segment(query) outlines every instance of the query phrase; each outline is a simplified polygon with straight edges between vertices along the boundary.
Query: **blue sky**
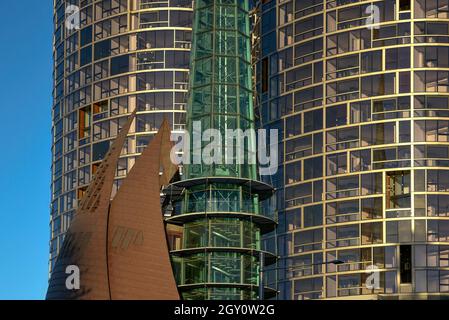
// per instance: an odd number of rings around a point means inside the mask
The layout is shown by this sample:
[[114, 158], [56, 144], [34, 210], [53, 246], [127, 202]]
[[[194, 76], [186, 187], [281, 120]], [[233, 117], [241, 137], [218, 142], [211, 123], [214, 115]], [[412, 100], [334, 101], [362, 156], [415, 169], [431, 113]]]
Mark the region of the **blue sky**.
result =
[[0, 182], [0, 299], [43, 299], [46, 291], [49, 230], [49, 198], [51, 149], [50, 149], [52, 65], [52, 0], [24, 0], [20, 1], [0, 1], [2, 16], [0, 20], [0, 107], [2, 119], [0, 126], [1, 147], [0, 166], [2, 172]]

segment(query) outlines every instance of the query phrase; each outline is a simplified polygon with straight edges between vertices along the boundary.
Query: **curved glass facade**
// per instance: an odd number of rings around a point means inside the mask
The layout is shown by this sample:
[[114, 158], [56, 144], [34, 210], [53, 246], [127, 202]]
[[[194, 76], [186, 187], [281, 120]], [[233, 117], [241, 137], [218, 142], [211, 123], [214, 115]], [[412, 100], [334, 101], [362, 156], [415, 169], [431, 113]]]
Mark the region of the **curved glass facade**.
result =
[[[115, 190], [119, 187], [121, 181], [133, 165], [136, 159], [158, 129], [165, 116], [174, 132], [184, 130], [191, 41], [192, 0], [165, 0], [161, 1], [139, 0], [54, 0], [54, 62], [53, 143], [50, 266], [51, 271], [72, 216], [92, 177], [108, 149], [110, 144], [126, 121], [129, 114], [137, 108], [138, 113], [118, 166]], [[78, 12], [80, 17], [72, 19], [69, 15]]]
[[[226, 137], [226, 130], [243, 130], [254, 129], [253, 93], [251, 63], [251, 51], [249, 6], [248, 1], [220, 1], [216, 4], [212, 1], [198, 1], [195, 8], [194, 32], [192, 54], [192, 69], [191, 88], [189, 96], [188, 121], [187, 126], [190, 133], [196, 130], [195, 125], [201, 125], [202, 130], [213, 128], [219, 130], [222, 137]], [[256, 164], [250, 164], [248, 157], [248, 151], [255, 152], [255, 139], [247, 139], [244, 145], [240, 146], [244, 152], [245, 158], [240, 161], [226, 161], [232, 163], [215, 164], [211, 165], [195, 163], [195, 154], [200, 154], [207, 143], [197, 143], [192, 136], [191, 147], [191, 165], [187, 166], [186, 175], [187, 179], [191, 178], [213, 176], [220, 176], [256, 179]], [[225, 147], [222, 153], [226, 156], [227, 150], [228, 144], [224, 143]]]
[[[185, 165], [183, 180], [176, 185], [184, 188], [177, 212], [166, 221], [182, 225], [182, 245], [171, 252], [180, 291], [184, 299], [256, 299], [258, 295], [261, 242], [260, 235], [275, 227], [275, 221], [261, 212], [260, 202], [273, 193], [272, 188], [257, 181], [257, 167], [248, 160], [255, 151], [256, 139], [251, 136], [232, 147], [226, 139], [229, 131], [254, 129], [253, 102], [251, 63], [249, 2], [245, 0], [203, 0], [195, 2], [194, 30], [187, 124], [190, 137], [190, 163]], [[204, 137], [200, 141], [195, 139], [195, 133], [203, 133], [209, 129], [215, 129], [220, 135], [221, 142], [219, 159], [214, 158], [211, 164], [204, 156], [211, 140]], [[237, 161], [236, 150], [244, 150], [244, 159]], [[231, 159], [227, 159], [228, 147], [232, 153]], [[265, 188], [265, 194], [257, 186]], [[198, 154], [201, 160], [196, 160]]]
[[[283, 141], [279, 148], [283, 163], [277, 176], [273, 177], [277, 188], [279, 229], [265, 240], [277, 248], [281, 259], [277, 270], [268, 271], [267, 282], [278, 285], [280, 299], [322, 299], [347, 298], [386, 299], [409, 298], [445, 298], [449, 293], [449, 195], [449, 103], [449, 18], [447, 1], [411, 0], [359, 1], [355, 0], [272, 0], [259, 3], [257, 80], [258, 102], [256, 106], [260, 127], [281, 129]], [[378, 281], [373, 287], [365, 285], [373, 279], [365, 272], [371, 266], [378, 268]]]

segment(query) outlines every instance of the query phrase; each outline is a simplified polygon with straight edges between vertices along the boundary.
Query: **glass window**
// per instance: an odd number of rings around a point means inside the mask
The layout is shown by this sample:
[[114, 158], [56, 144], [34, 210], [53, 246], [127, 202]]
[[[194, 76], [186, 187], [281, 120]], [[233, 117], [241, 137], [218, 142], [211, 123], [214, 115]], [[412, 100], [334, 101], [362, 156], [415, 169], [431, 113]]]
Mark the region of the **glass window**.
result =
[[301, 134], [301, 114], [299, 114], [286, 118], [286, 122], [285, 127], [286, 137], [292, 137]]
[[427, 175], [427, 191], [431, 192], [434, 191], [440, 191], [444, 192], [449, 190], [449, 171], [443, 170], [428, 170]]
[[92, 26], [88, 26], [80, 31], [80, 43], [81, 47], [82, 47], [92, 42]]
[[352, 224], [354, 225], [343, 226], [337, 227], [327, 228], [327, 238], [328, 242], [332, 240], [349, 240], [349, 242], [343, 241], [339, 241], [336, 246], [347, 246], [354, 242], [350, 241], [355, 239], [357, 242], [359, 235], [359, 225], [357, 224]]
[[286, 175], [285, 173], [286, 179], [286, 183], [290, 184], [293, 183], [300, 182], [301, 180], [301, 170], [302, 168], [301, 163], [299, 160], [298, 162], [290, 163], [286, 165]]
[[318, 156], [320, 157], [316, 157], [304, 160], [304, 180], [307, 180], [322, 177], [323, 175], [323, 156]]
[[447, 142], [449, 135], [449, 122], [441, 120], [437, 121], [438, 120], [429, 120], [425, 121], [415, 121], [415, 141], [420, 142], [426, 141], [429, 142]]
[[351, 103], [350, 106], [350, 111], [351, 123], [359, 123], [369, 121], [371, 120], [371, 105], [370, 101], [362, 101], [364, 102], [359, 102]]
[[320, 180], [313, 182], [313, 201], [315, 202], [319, 202], [323, 200], [323, 182]]
[[363, 220], [376, 219], [382, 218], [382, 212], [383, 214], [382, 205], [382, 200], [381, 196], [376, 198], [366, 198], [361, 200], [362, 218]]
[[193, 248], [199, 246], [208, 246], [208, 224], [205, 219], [201, 221], [186, 224], [184, 230], [184, 248]]
[[297, 208], [297, 209], [286, 211], [285, 216], [286, 216], [287, 230], [289, 231], [299, 229], [301, 228], [301, 208]]
[[429, 219], [427, 223], [427, 229], [428, 241], [445, 242], [449, 240], [449, 221], [441, 220], [431, 220]]
[[97, 161], [102, 160], [107, 153], [109, 149], [110, 143], [110, 141], [102, 141], [104, 142], [100, 142], [93, 145], [93, 150], [92, 161]]
[[386, 70], [401, 69], [410, 68], [410, 48], [406, 47], [408, 48], [399, 48], [387, 49], [386, 52], [385, 63], [386, 61]]
[[327, 180], [327, 190], [328, 192], [333, 191], [337, 191], [354, 189], [358, 189], [359, 187], [359, 178], [358, 174], [353, 176], [343, 177], [338, 178], [330, 179]]
[[328, 128], [345, 125], [347, 124], [347, 112], [346, 105], [340, 105], [336, 106], [330, 107], [326, 109], [326, 127]]
[[358, 55], [349, 55], [351, 56], [346, 56], [338, 58], [328, 60], [327, 65], [327, 71], [328, 73], [327, 78], [328, 80], [355, 75], [359, 73], [359, 60]]
[[414, 263], [415, 267], [425, 267], [427, 266], [426, 261], [426, 245], [415, 245], [414, 248]]
[[309, 136], [305, 136], [292, 139], [287, 141], [286, 144], [286, 156], [287, 160], [291, 160], [307, 156], [312, 155], [312, 146], [313, 148], [312, 139], [312, 135], [307, 135]]
[[365, 73], [382, 71], [382, 51], [378, 50], [379, 51], [372, 51], [364, 53], [363, 52], [361, 56], [362, 62], [362, 72]]
[[294, 205], [310, 203], [312, 200], [312, 184], [310, 183], [305, 183], [303, 184], [298, 185], [291, 187], [287, 187], [285, 190], [285, 196], [287, 203], [287, 207], [296, 206]]
[[323, 239], [322, 228], [319, 229], [296, 232], [294, 235], [294, 253], [298, 253], [303, 252], [315, 250], [322, 250], [322, 243]]
[[[338, 279], [338, 295], [341, 296], [345, 296], [354, 295], [360, 294], [359, 288], [361, 287], [361, 275], [359, 274], [354, 274], [350, 275], [340, 275]], [[350, 289], [353, 288], [353, 290]]]
[[385, 247], [385, 268], [396, 268], [397, 266], [397, 260], [396, 246], [387, 246], [389, 247]]
[[404, 172], [389, 172], [386, 177], [387, 201], [387, 209], [406, 208], [410, 208], [411, 203], [411, 199], [410, 195], [411, 187], [410, 182], [411, 184], [410, 171]]
[[369, 174], [363, 174], [361, 177], [361, 181], [362, 195], [378, 194], [382, 193], [383, 186], [382, 183], [382, 173], [373, 173]]
[[328, 298], [335, 297], [336, 297], [337, 293], [337, 289], [336, 287], [337, 285], [336, 276], [331, 276], [326, 278], [326, 295]]
[[427, 290], [427, 271], [425, 270], [416, 270], [415, 273], [415, 291], [418, 292], [426, 292]]
[[183, 264], [184, 268], [184, 284], [190, 284], [201, 283], [206, 281], [206, 268], [207, 260], [204, 254], [198, 254], [190, 257], [185, 258]]
[[411, 91], [411, 79], [410, 72], [400, 72], [399, 75], [399, 93], [407, 93]]
[[80, 51], [80, 66], [83, 66], [92, 62], [92, 48], [93, 47], [89, 46], [84, 48]]
[[358, 200], [351, 200], [349, 201], [343, 201], [327, 203], [326, 208], [327, 223], [332, 223], [352, 221], [359, 220], [358, 215], [360, 209]]
[[323, 223], [323, 206], [321, 205], [314, 205], [316, 206], [312, 206], [306, 207], [304, 209], [304, 228], [322, 225]]
[[426, 216], [426, 212], [425, 195], [415, 195], [415, 205], [414, 209], [415, 217], [422, 217]]
[[123, 56], [115, 57], [111, 59], [111, 75], [116, 75], [122, 73], [126, 73], [133, 70], [130, 70], [130, 58], [127, 54]]
[[386, 239], [388, 243], [397, 243], [398, 241], [398, 222], [396, 221], [387, 221], [386, 226], [386, 233], [387, 239]]
[[311, 278], [307, 279], [295, 280], [294, 285], [295, 294], [295, 298], [299, 300], [306, 299], [316, 299], [321, 298], [322, 294], [323, 286], [323, 280], [322, 276], [317, 278]]
[[448, 267], [449, 265], [449, 246], [439, 246], [439, 263], [440, 267]]
[[449, 212], [449, 196], [445, 195], [428, 195], [427, 198], [427, 215], [430, 216], [448, 216]]
[[361, 82], [362, 86], [362, 97], [370, 97], [374, 96], [394, 94], [395, 92], [395, 74], [381, 74], [383, 75], [378, 75], [363, 77]]
[[[240, 247], [244, 245], [241, 242], [240, 236], [241, 232], [241, 221], [230, 219], [210, 219], [210, 230], [203, 230], [203, 232], [210, 232], [210, 241], [209, 245], [215, 247]], [[251, 241], [248, 241], [248, 243], [251, 248]], [[252, 232], [248, 233], [245, 234], [250, 236]], [[254, 239], [255, 241], [255, 237], [249, 237]]]
[[385, 272], [385, 293], [389, 294], [396, 293], [397, 291], [397, 273], [394, 271], [390, 271], [392, 272]]
[[411, 242], [412, 240], [411, 221], [407, 220], [405, 221], [398, 221], [398, 228], [399, 238], [399, 242], [403, 243], [406, 242]]
[[367, 149], [363, 150], [360, 150], [351, 152], [350, 154], [351, 168], [351, 172], [353, 172], [366, 171], [371, 169], [371, 149]]
[[393, 122], [387, 122], [389, 123], [374, 124], [366, 125], [362, 126], [361, 131], [361, 135], [362, 145], [365, 146], [373, 145], [390, 144], [395, 142], [395, 128], [396, 124]]
[[323, 110], [321, 109], [317, 109], [319, 110], [310, 111], [304, 114], [304, 133], [307, 133], [313, 131], [319, 130], [323, 128]]
[[410, 121], [401, 121], [399, 124], [399, 142], [401, 143], [406, 142], [410, 142], [411, 140], [411, 126]]
[[359, 127], [350, 127], [352, 128], [347, 128], [335, 130], [328, 131], [326, 138], [328, 146], [327, 150], [334, 151], [332, 150], [346, 149], [352, 146], [357, 146], [359, 141]]
[[382, 224], [381, 222], [377, 223], [366, 223], [362, 224], [361, 228], [362, 244], [362, 245], [367, 244], [371, 244], [382, 243], [383, 241], [383, 229]]
[[347, 153], [338, 153], [340, 154], [336, 154], [327, 156], [326, 167], [326, 175], [329, 176], [347, 173]]
[[95, 60], [98, 60], [109, 56], [110, 55], [111, 47], [111, 41], [109, 40], [105, 40], [95, 44], [94, 52], [94, 56]]

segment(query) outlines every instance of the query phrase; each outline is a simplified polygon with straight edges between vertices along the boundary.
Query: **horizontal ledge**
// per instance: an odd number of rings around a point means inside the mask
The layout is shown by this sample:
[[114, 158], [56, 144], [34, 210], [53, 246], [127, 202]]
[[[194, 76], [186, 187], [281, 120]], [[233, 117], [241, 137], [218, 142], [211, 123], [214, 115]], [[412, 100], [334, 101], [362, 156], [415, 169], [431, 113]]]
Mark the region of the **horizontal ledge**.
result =
[[[230, 177], [200, 177], [202, 178], [197, 178], [179, 181], [171, 184], [171, 186], [184, 188], [188, 188], [200, 185], [206, 185], [211, 183], [232, 184], [248, 187], [252, 193], [257, 194], [261, 197], [260, 201], [270, 198], [274, 193], [274, 188], [271, 186], [263, 182], [244, 178]], [[165, 189], [169, 190], [170, 186]]]
[[[259, 286], [257, 285], [250, 284], [232, 283], [218, 283], [205, 282], [201, 283], [189, 284], [179, 285], [178, 288], [182, 291], [192, 289], [208, 287], [209, 288], [213, 287], [226, 288], [232, 288], [251, 289], [258, 290]], [[265, 298], [274, 297], [278, 292], [274, 289], [273, 288], [264, 286], [264, 290]]]
[[240, 218], [254, 222], [260, 229], [262, 234], [264, 234], [274, 230], [277, 226], [277, 222], [272, 218], [262, 215], [240, 212], [202, 212], [198, 213], [193, 213], [181, 214], [166, 218], [165, 221], [171, 223], [178, 224], [182, 224], [198, 220], [209, 217], [228, 218]]
[[247, 253], [255, 257], [259, 257], [262, 252], [264, 256], [264, 266], [268, 266], [276, 262], [278, 257], [274, 254], [263, 250], [259, 250], [247, 248], [231, 247], [199, 247], [197, 248], [190, 248], [178, 250], [170, 251], [170, 254], [182, 257], [183, 256], [187, 256], [198, 253], [207, 252], [205, 253], [214, 252], [228, 252], [243, 253]]

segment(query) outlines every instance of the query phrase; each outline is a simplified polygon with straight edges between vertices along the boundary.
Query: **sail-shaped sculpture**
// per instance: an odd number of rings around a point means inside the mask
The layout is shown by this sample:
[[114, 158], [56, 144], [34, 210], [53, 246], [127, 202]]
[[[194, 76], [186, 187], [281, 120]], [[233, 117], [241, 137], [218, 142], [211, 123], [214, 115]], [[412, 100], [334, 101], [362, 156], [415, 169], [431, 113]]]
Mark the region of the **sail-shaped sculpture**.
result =
[[178, 169], [171, 161], [170, 156], [172, 145], [170, 139], [170, 129], [168, 123], [164, 121], [160, 130], [139, 158], [120, 188], [112, 203], [109, 218], [108, 231], [110, 236], [108, 242], [108, 259], [111, 300], [132, 299], [171, 300], [179, 298], [178, 292], [171, 265], [161, 207], [160, 194], [161, 186], [167, 185]]
[[[111, 196], [118, 160], [129, 130], [135, 117], [134, 111], [107, 153], [83, 199], [67, 233], [64, 243], [49, 282], [47, 299], [109, 300], [114, 299], [165, 299], [178, 300], [179, 296], [171, 266], [160, 204], [160, 186], [167, 184], [176, 171], [176, 167], [169, 159], [171, 147], [169, 125], [165, 120], [158, 133], [138, 159], [113, 200]], [[79, 270], [79, 288], [74, 289], [66, 284], [74, 267]]]

